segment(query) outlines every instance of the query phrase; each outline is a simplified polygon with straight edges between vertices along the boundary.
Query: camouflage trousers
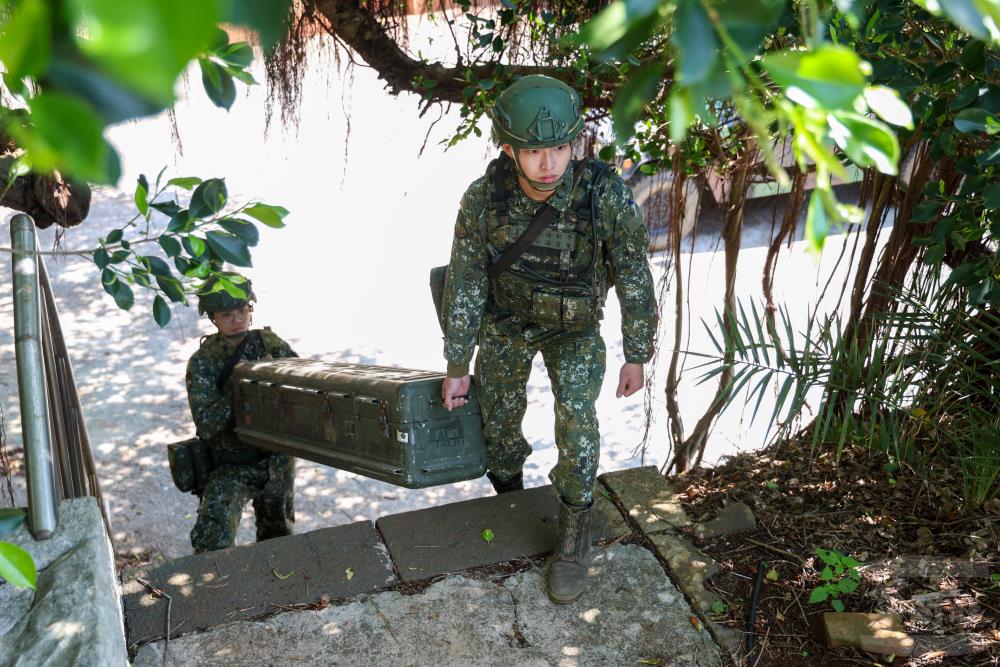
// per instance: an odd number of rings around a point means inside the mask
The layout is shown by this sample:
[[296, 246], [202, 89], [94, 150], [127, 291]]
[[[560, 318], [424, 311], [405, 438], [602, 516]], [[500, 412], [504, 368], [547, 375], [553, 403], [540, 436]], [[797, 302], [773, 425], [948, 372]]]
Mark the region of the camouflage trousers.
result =
[[605, 345], [597, 324], [579, 332], [564, 332], [534, 328], [512, 336], [503, 333], [492, 316], [487, 312], [480, 330], [475, 368], [477, 394], [483, 419], [488, 469], [499, 479], [506, 480], [519, 473], [532, 449], [523, 435], [522, 422], [527, 406], [526, 386], [534, 357], [541, 352], [550, 380], [555, 403], [555, 440], [558, 450], [558, 462], [548, 475], [561, 497], [571, 504], [584, 505], [591, 503], [599, 461], [600, 435], [595, 403], [603, 381], [606, 363]]
[[234, 545], [239, 523], [246, 503], [252, 501], [255, 514], [257, 541], [292, 534], [294, 519], [294, 485], [295, 467], [293, 458], [282, 454], [274, 454], [255, 464], [223, 464], [212, 471], [200, 496], [197, 520], [189, 536], [195, 553], [225, 548]]

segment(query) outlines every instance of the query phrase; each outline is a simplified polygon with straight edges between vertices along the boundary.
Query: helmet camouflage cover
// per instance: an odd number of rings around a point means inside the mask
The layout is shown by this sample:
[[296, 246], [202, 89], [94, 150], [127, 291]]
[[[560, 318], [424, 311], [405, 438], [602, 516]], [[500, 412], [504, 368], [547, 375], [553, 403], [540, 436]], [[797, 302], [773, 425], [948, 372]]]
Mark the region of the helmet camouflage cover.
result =
[[240, 290], [244, 292], [243, 298], [238, 298], [225, 289], [218, 276], [213, 276], [206, 280], [198, 291], [198, 309], [200, 314], [230, 311], [241, 307], [252, 301], [257, 301], [252, 289], [252, 282], [237, 272], [222, 272], [220, 276]]
[[516, 149], [535, 149], [546, 148], [571, 142], [580, 132], [584, 125], [581, 96], [573, 88], [561, 81], [544, 75], [529, 75], [518, 80], [503, 91], [494, 104], [491, 115], [493, 140], [498, 144], [509, 144]]

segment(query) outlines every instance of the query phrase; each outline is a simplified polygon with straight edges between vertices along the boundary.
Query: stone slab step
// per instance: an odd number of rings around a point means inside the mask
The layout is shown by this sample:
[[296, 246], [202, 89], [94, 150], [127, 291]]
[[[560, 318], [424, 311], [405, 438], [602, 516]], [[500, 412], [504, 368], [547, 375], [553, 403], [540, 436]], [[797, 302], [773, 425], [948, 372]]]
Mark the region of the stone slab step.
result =
[[171, 637], [230, 622], [281, 610], [282, 606], [314, 602], [324, 597], [335, 599], [393, 586], [397, 583], [388, 555], [371, 522], [365, 521], [180, 558], [154, 567], [132, 571], [123, 582], [123, 599], [129, 648], [165, 637], [167, 617], [167, 599], [154, 595], [137, 579], [142, 579], [171, 597], [170, 612]]
[[[382, 517], [376, 523], [403, 582], [412, 582], [480, 566], [486, 566], [527, 557], [535, 557], [553, 551], [558, 513], [558, 501], [552, 485], [539, 487]], [[599, 497], [593, 523], [594, 539], [613, 539], [627, 533], [628, 529], [614, 506], [605, 499]], [[482, 536], [485, 529], [492, 531], [493, 538], [488, 543]]]
[[666, 481], [654, 465], [601, 474], [599, 479], [611, 492], [618, 496], [624, 508], [635, 521], [642, 531], [648, 535], [690, 525], [691, 521], [686, 514], [676, 496], [676, 492]]

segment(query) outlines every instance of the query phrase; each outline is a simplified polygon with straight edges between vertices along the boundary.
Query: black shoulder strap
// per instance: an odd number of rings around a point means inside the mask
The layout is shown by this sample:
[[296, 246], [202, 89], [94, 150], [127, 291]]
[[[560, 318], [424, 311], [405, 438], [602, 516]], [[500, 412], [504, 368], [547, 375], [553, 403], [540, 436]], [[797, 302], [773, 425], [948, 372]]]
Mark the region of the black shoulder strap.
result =
[[493, 203], [500, 225], [505, 225], [509, 224], [508, 208], [506, 192], [506, 167], [510, 159], [506, 154], [502, 153], [496, 161], [493, 173], [492, 192], [492, 197]]
[[595, 202], [599, 185], [611, 168], [608, 164], [598, 160], [589, 159], [582, 162], [582, 168], [587, 172], [582, 183], [585, 193], [574, 200], [573, 210], [577, 214], [578, 222], [576, 230], [579, 234], [585, 232], [595, 211]]
[[490, 280], [494, 280], [507, 269], [521, 256], [540, 234], [544, 228], [557, 215], [557, 210], [546, 202], [537, 212], [529, 226], [508, 249], [487, 266], [487, 274]]
[[225, 362], [216, 383], [217, 388], [221, 393], [224, 387], [237, 363], [242, 359], [242, 355], [251, 339], [251, 337], [256, 337], [259, 341], [262, 337], [258, 329], [248, 333], [239, 344], [236, 348], [233, 353]]

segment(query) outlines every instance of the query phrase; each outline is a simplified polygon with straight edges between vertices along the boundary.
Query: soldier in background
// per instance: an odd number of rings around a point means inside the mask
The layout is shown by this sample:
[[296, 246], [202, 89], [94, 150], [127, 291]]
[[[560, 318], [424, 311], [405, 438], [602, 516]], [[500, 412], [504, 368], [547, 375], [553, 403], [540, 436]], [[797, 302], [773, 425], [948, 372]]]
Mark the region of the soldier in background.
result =
[[195, 553], [233, 546], [243, 509], [251, 499], [256, 517], [257, 541], [292, 534], [294, 518], [294, 459], [284, 454], [266, 452], [245, 444], [236, 436], [232, 402], [231, 372], [239, 361], [291, 357], [297, 356], [288, 344], [268, 328], [251, 329], [254, 295], [250, 281], [236, 273], [225, 273], [224, 277], [244, 290], [245, 298], [236, 298], [211, 279], [199, 290], [199, 314], [206, 314], [218, 331], [202, 338], [201, 345], [187, 363], [186, 384], [189, 402], [198, 437], [209, 444], [213, 469], [199, 495], [198, 517], [191, 533], [191, 542]]
[[[526, 387], [534, 356], [541, 351], [555, 399], [555, 438], [560, 457], [549, 476], [560, 497], [557, 547], [546, 576], [547, 594], [559, 604], [577, 599], [586, 590], [591, 541], [589, 527], [599, 456], [600, 435], [595, 405], [604, 377], [606, 352], [599, 325], [607, 292], [613, 283], [621, 305], [625, 363], [619, 374], [617, 397], [630, 396], [644, 385], [643, 365], [651, 357], [657, 320], [656, 303], [647, 259], [648, 237], [642, 215], [621, 179], [605, 164], [594, 160], [572, 161], [570, 144], [585, 124], [579, 94], [563, 82], [537, 75], [521, 78], [501, 94], [492, 110], [493, 138], [504, 152], [465, 192], [458, 215], [443, 297], [447, 377], [442, 386], [443, 404], [449, 409], [465, 404], [470, 385], [469, 363], [478, 343], [475, 367], [477, 395], [483, 416], [489, 478], [498, 493], [523, 488], [523, 463], [532, 450], [521, 432], [526, 405]], [[509, 251], [531, 226], [543, 230], [522, 250]]]

